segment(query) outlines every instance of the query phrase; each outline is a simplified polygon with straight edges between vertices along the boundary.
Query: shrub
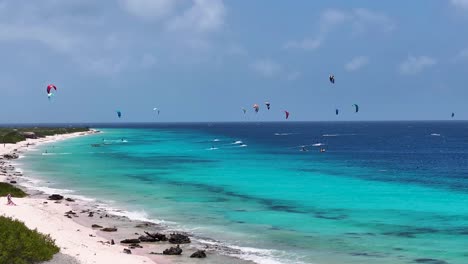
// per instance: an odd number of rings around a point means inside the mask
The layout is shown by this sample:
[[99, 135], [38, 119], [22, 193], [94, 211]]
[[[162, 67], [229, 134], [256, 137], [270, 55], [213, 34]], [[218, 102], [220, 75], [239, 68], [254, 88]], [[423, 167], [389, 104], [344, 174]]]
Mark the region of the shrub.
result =
[[2, 139], [2, 143], [16, 143], [25, 140], [25, 137], [17, 132], [18, 131], [13, 131], [4, 135]]
[[7, 196], [5, 195], [10, 194], [13, 196], [11, 197], [16, 197], [21, 198], [27, 196], [27, 195], [25, 192], [18, 188], [8, 183], [2, 182], [0, 182], [0, 197], [3, 196]]
[[59, 252], [59, 248], [55, 244], [54, 240], [48, 235], [41, 234], [36, 230], [29, 230], [22, 222], [1, 216], [0, 217], [0, 263], [17, 264], [27, 264], [45, 261], [52, 259], [53, 255]]
[[25, 128], [27, 127], [19, 128], [10, 128], [0, 127], [0, 141], [3, 145], [3, 143], [16, 143], [25, 140], [25, 137], [21, 134], [24, 132], [34, 132], [37, 137], [42, 137], [59, 134], [64, 134], [78, 132], [82, 132], [89, 131], [89, 128], [81, 127], [71, 127], [53, 128], [43, 127]]

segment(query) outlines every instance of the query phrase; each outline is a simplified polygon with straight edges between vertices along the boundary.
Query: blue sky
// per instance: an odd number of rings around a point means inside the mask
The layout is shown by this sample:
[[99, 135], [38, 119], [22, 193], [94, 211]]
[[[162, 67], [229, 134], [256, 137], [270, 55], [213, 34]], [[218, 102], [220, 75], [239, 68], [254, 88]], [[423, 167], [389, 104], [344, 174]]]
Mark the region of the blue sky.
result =
[[[0, 71], [0, 80], [2, 87], [0, 123], [56, 122], [233, 121], [274, 121], [283, 119], [285, 109], [291, 112], [291, 120], [417, 120], [448, 119], [453, 111], [458, 119], [468, 119], [468, 73], [468, 0], [361, 1], [257, 0], [122, 0], [112, 1], [76, 0], [11, 0], [0, 2], [0, 54], [3, 62]], [[55, 83], [59, 90], [51, 103], [48, 99], [45, 90], [47, 83]], [[272, 108], [269, 112], [263, 107], [257, 115], [252, 112], [252, 104], [271, 101]], [[327, 81], [330, 73], [335, 73], [336, 84], [332, 85]], [[123, 110], [123, 120], [116, 120], [115, 109]], [[359, 103], [361, 111], [355, 115], [352, 106]], [[161, 108], [161, 116], [155, 117], [153, 107]], [[335, 107], [340, 109], [340, 116], [334, 116]], [[242, 114], [241, 107], [248, 109], [247, 116]]]

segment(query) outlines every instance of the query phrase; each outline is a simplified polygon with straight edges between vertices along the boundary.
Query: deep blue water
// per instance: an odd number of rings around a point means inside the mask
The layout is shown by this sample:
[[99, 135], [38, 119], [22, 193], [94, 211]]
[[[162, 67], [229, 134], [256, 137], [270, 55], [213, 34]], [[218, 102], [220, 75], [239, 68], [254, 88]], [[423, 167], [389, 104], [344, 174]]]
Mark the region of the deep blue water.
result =
[[[154, 220], [165, 220], [170, 225], [188, 230], [204, 240], [211, 238], [239, 252], [229, 254], [263, 263], [440, 263], [468, 263], [468, 140], [468, 122], [322, 122], [288, 123], [123, 124], [116, 126], [94, 124], [90, 126], [102, 129], [104, 133], [47, 145], [29, 153], [24, 160], [27, 170], [32, 170], [43, 182], [54, 180], [48, 187], [73, 190], [78, 194], [98, 199]], [[320, 154], [318, 145], [327, 151]], [[92, 148], [91, 144], [103, 144]], [[307, 151], [301, 151], [303, 145]]]

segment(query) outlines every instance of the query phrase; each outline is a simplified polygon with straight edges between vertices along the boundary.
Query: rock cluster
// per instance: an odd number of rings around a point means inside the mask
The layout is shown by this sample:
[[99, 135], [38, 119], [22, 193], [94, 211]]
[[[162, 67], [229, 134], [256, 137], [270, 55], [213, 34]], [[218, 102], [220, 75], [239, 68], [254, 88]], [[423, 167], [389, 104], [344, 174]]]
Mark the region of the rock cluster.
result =
[[179, 246], [178, 244], [176, 247], [171, 247], [167, 249], [166, 248], [163, 252], [163, 255], [181, 255], [183, 251]]
[[65, 198], [61, 195], [57, 194], [53, 194], [49, 196], [48, 199], [51, 200], [60, 201], [58, 200], [62, 200]]
[[8, 160], [14, 159], [18, 159], [19, 157], [20, 156], [16, 153], [12, 153], [10, 154], [4, 154], [3, 157]]
[[178, 233], [172, 233], [170, 236], [169, 241], [170, 243], [175, 244], [182, 244], [191, 243], [190, 238], [186, 235]]
[[197, 251], [193, 253], [190, 257], [191, 258], [206, 258], [206, 254], [204, 250], [197, 250]]

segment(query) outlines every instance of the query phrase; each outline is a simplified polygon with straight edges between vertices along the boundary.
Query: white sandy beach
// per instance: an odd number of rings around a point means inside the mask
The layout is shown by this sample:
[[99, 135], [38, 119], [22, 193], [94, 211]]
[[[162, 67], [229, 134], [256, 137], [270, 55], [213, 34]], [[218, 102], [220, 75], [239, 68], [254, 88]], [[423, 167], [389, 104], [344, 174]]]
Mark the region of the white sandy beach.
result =
[[[33, 198], [13, 198], [17, 206], [6, 206], [6, 197], [0, 198], [0, 213], [1, 215], [18, 219], [26, 224], [29, 228], [33, 229], [37, 228], [38, 231], [45, 234], [50, 234], [60, 248], [62, 253], [73, 257], [81, 263], [86, 264], [100, 264], [111, 263], [116, 264], [120, 263], [124, 264], [135, 263], [155, 263], [154, 261], [145, 256], [133, 255], [123, 253], [125, 246], [119, 245], [117, 240], [115, 245], [106, 244], [107, 239], [98, 236], [97, 231], [79, 224], [64, 216], [64, 213], [71, 210], [70, 206], [65, 202], [61, 203], [57, 203], [43, 199]], [[51, 136], [39, 139], [31, 139], [15, 144], [0, 145], [0, 155], [2, 156], [15, 150], [22, 150], [26, 149], [27, 144], [39, 144], [47, 142], [62, 140], [87, 134], [89, 133], [76, 133], [72, 134]], [[7, 175], [0, 175], [0, 181], [7, 181]]]

